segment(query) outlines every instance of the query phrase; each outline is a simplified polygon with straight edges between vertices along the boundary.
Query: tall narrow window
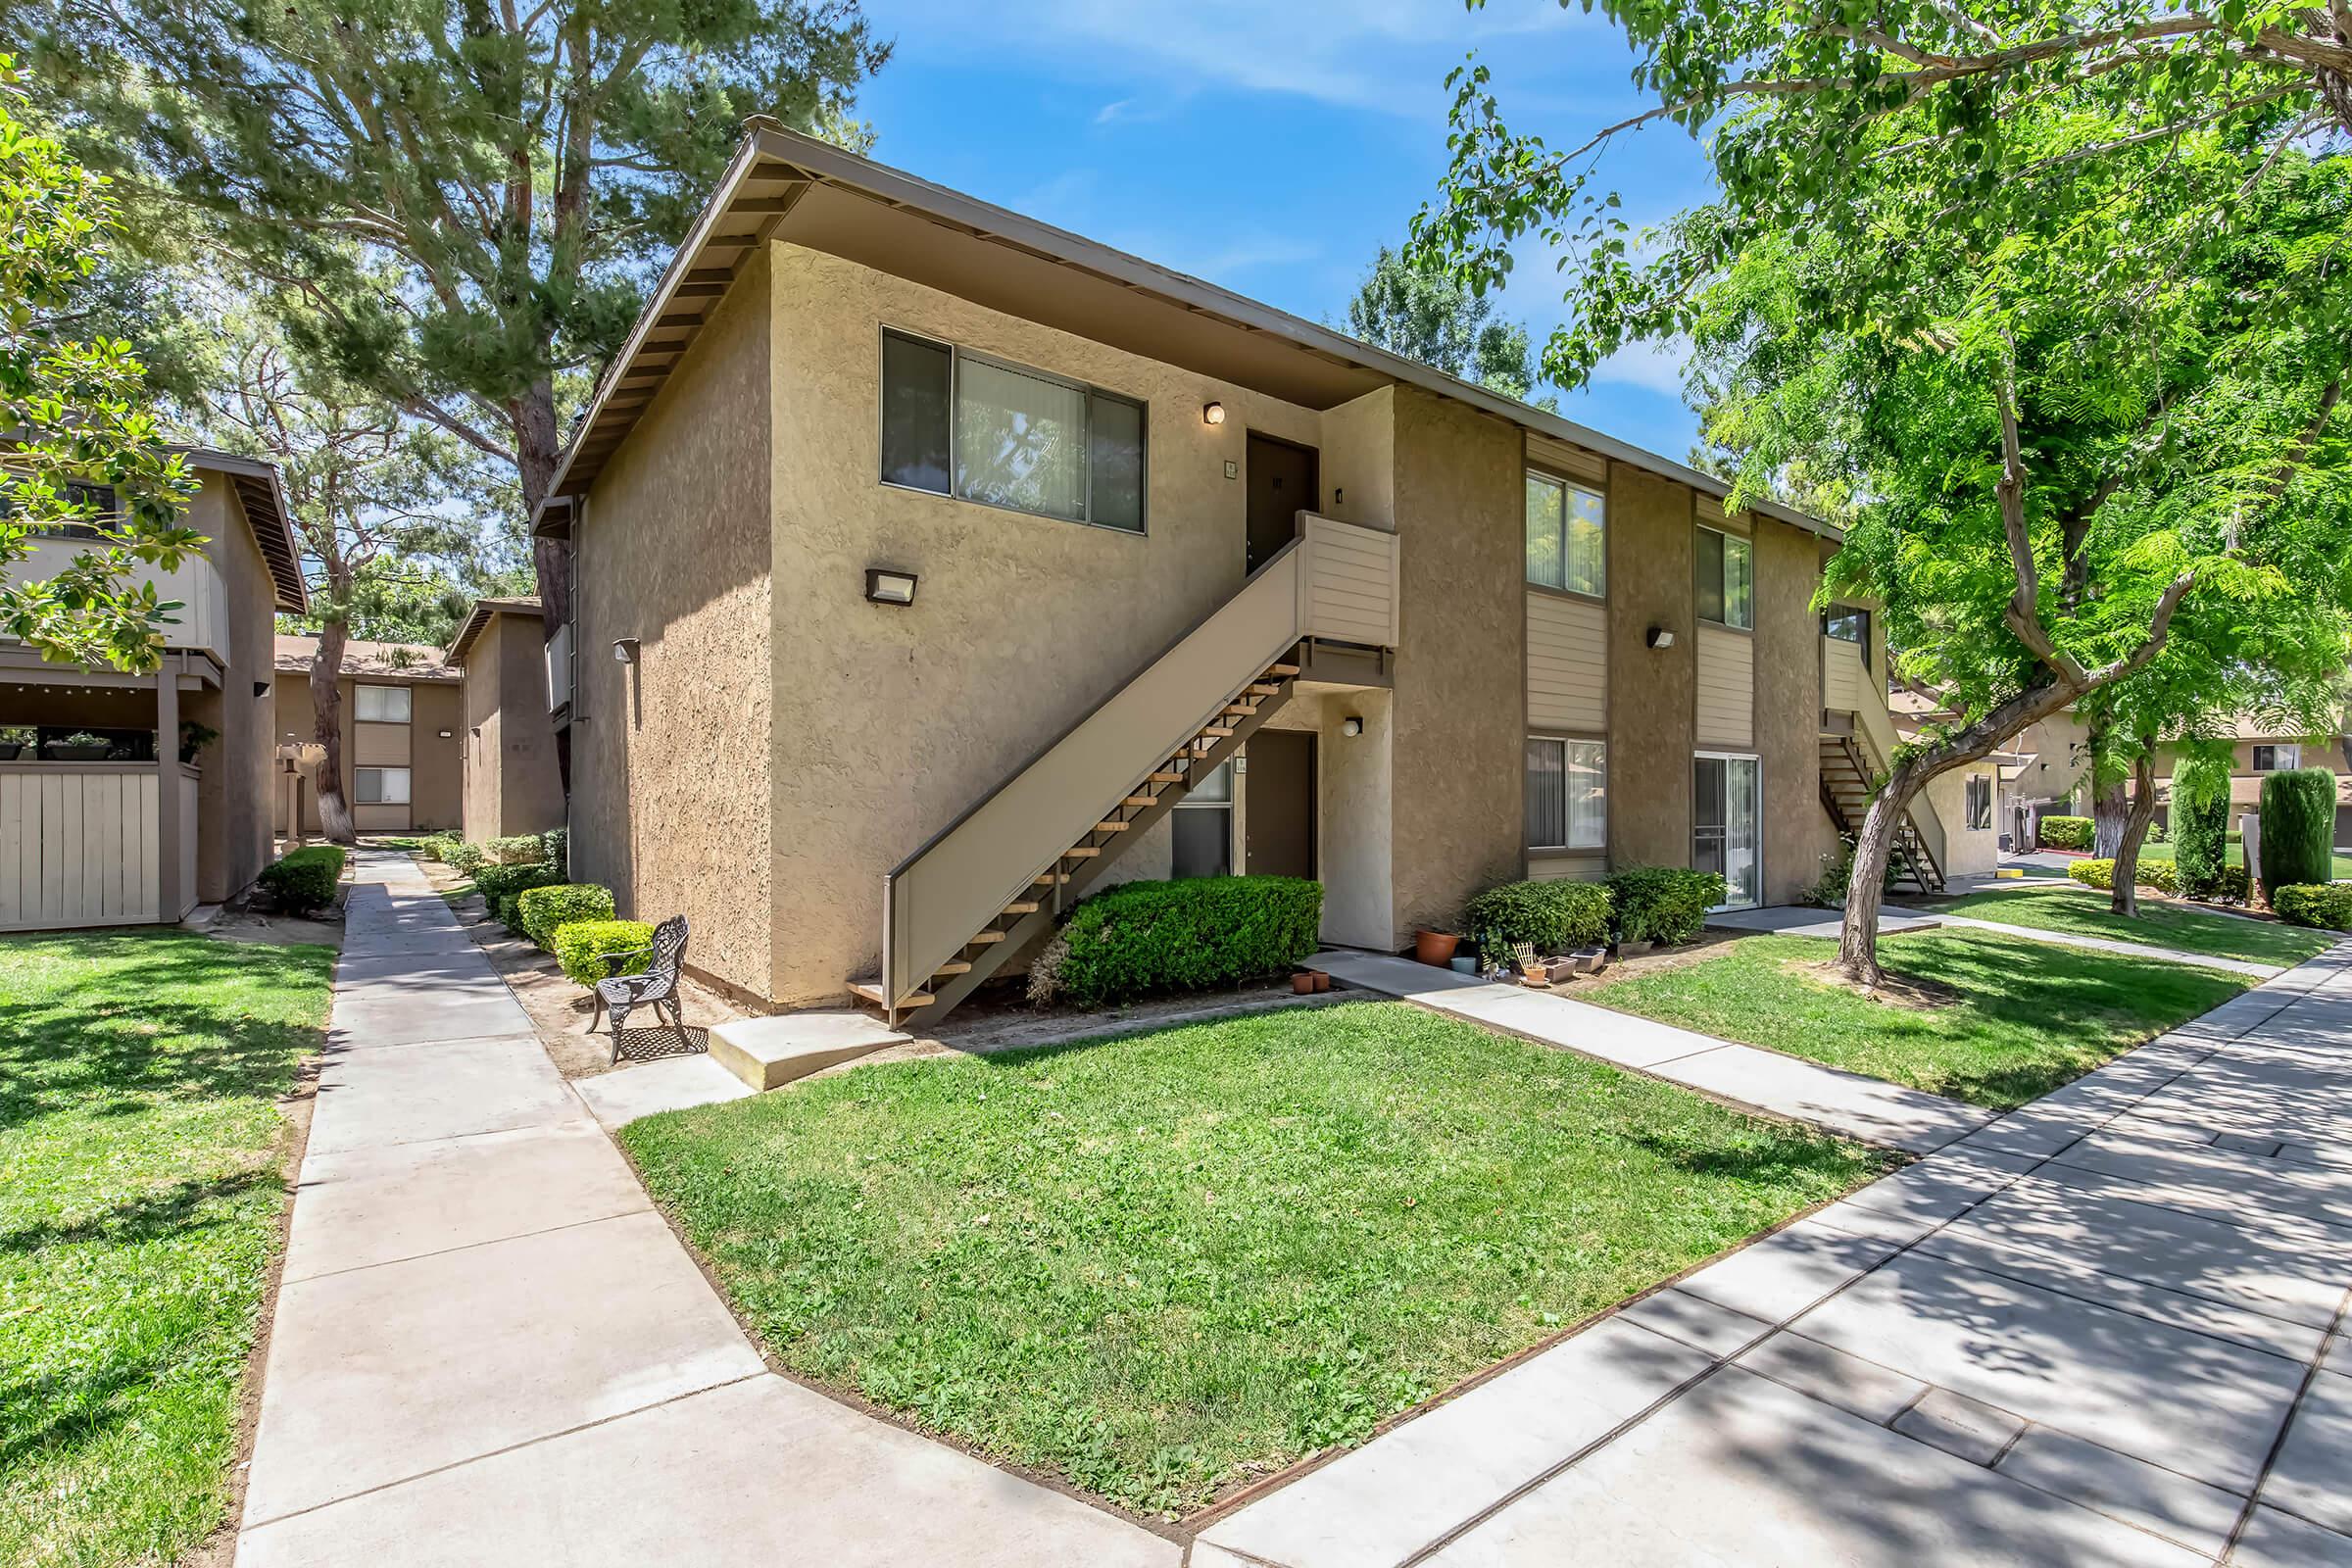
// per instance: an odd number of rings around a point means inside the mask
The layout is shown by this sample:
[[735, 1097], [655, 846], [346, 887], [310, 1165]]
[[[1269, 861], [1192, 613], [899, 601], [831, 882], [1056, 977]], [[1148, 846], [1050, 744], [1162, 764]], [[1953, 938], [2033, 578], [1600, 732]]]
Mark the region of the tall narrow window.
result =
[[1992, 825], [1992, 792], [1990, 780], [1982, 775], [1971, 774], [1966, 778], [1966, 812], [1969, 831], [1989, 831]]
[[359, 685], [355, 691], [355, 720], [368, 722], [408, 723], [411, 719], [411, 691], [405, 686]]
[[1527, 846], [1532, 849], [1598, 850], [1606, 846], [1605, 748], [1601, 742], [1531, 737], [1526, 740], [1524, 800]]
[[1745, 538], [1701, 525], [1696, 532], [1696, 614], [1699, 619], [1740, 629], [1752, 628], [1752, 565], [1750, 542]]
[[1605, 588], [1605, 504], [1600, 494], [1532, 469], [1526, 475], [1526, 580], [1541, 586], [1601, 597]]
[[1145, 527], [1146, 421], [1144, 405], [1049, 374], [962, 353], [953, 347], [886, 330], [882, 345], [881, 475], [884, 482], [1031, 514], [1141, 533]]
[[1230, 760], [1209, 773], [1171, 811], [1172, 837], [1171, 874], [1176, 877], [1224, 876], [1232, 872], [1233, 769]]

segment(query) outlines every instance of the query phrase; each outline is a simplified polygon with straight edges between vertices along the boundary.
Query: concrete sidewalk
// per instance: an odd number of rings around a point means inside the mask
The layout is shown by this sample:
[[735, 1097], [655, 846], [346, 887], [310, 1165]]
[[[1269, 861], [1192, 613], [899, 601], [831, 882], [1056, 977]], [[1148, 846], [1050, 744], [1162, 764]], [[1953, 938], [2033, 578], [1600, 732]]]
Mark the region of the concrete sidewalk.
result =
[[272, 1331], [237, 1561], [248, 1568], [323, 1564], [731, 1564], [1175, 1565], [1180, 1548], [1122, 1520], [836, 1402], [770, 1373], [580, 1100], [552, 1064], [509, 990], [406, 856], [363, 852], [356, 867], [329, 1036]]
[[2352, 944], [2345, 944], [1897, 1173], [1686, 1278], [1224, 1519], [1203, 1532], [1192, 1568], [1535, 1568], [1565, 1564], [2352, 1564], [2352, 1345], [2343, 1316], [2352, 1287]]
[[[1882, 908], [1881, 936], [1943, 927], [1980, 930], [2046, 944], [2215, 969], [2260, 980], [2285, 973], [2285, 966], [2227, 958], [2160, 946], [1987, 920], [1956, 912], [1888, 905]], [[1842, 932], [1840, 911], [1795, 906], [1725, 911], [1708, 916], [1709, 927], [1838, 940]], [[2018, 883], [2001, 884], [2004, 890], [2014, 890]]]
[[1986, 1124], [1992, 1113], [1935, 1095], [1741, 1044], [1737, 1044], [1553, 994], [1491, 983], [1402, 958], [1335, 951], [1318, 954], [1310, 963], [1350, 984], [1637, 1071], [1748, 1106], [1917, 1153], [1931, 1152]]

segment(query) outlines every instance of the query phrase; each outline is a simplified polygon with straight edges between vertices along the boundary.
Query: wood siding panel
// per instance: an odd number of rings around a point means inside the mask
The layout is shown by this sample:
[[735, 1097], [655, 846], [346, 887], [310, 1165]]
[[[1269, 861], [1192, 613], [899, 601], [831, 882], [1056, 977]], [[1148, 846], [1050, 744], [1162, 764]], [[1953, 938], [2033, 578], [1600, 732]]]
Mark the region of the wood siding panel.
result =
[[28, 768], [0, 770], [0, 930], [32, 930], [145, 922], [158, 919], [158, 887], [153, 854], [158, 781], [154, 770], [115, 768], [89, 772]]
[[1599, 735], [1605, 732], [1608, 671], [1606, 611], [1600, 604], [1530, 591], [1527, 597], [1527, 711], [1529, 728], [1539, 731], [1567, 731]]
[[1859, 649], [1855, 643], [1826, 636], [1822, 639], [1824, 682], [1823, 707], [1829, 710], [1848, 713], [1860, 711], [1863, 706], [1863, 694], [1867, 689]]
[[1607, 475], [1606, 460], [1600, 455], [1535, 432], [1526, 434], [1526, 460], [1530, 466], [1597, 485], [1604, 485]]
[[1703, 625], [1697, 631], [1696, 710], [1695, 738], [1699, 745], [1746, 750], [1754, 744], [1753, 646], [1751, 636]]
[[1528, 865], [1529, 880], [1565, 880], [1603, 881], [1609, 873], [1606, 856], [1594, 854], [1573, 856], [1557, 855], [1531, 855]]

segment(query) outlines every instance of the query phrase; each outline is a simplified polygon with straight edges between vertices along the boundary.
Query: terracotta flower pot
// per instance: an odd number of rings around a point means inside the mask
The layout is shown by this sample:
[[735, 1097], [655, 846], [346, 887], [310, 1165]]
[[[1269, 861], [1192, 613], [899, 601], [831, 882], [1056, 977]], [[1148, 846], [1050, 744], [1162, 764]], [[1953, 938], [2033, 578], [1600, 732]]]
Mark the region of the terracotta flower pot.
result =
[[1455, 956], [1460, 940], [1459, 935], [1419, 929], [1415, 938], [1415, 956], [1418, 961], [1437, 966], [1446, 966]]
[[1313, 975], [1304, 971], [1294, 974], [1291, 978], [1295, 994], [1311, 995], [1316, 989]]
[[1328, 993], [1331, 988], [1331, 977], [1328, 972], [1320, 971], [1308, 971], [1313, 984], [1312, 988], [1315, 993]]

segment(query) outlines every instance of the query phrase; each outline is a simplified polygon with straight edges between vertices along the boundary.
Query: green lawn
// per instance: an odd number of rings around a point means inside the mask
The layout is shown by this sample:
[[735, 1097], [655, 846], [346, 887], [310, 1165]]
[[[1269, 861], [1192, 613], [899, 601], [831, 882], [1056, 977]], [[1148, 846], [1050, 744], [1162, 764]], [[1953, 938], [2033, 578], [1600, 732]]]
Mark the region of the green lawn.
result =
[[[2143, 844], [2141, 855], [2143, 858], [2171, 862], [2176, 858], [2177, 845], [2168, 843]], [[2352, 858], [2339, 854], [2332, 857], [2332, 878], [2337, 880], [2352, 879]], [[2242, 843], [2233, 835], [2226, 846], [2225, 858], [2228, 864], [2234, 866], [2243, 865]]]
[[1758, 936], [1728, 944], [1719, 956], [1598, 987], [1587, 994], [1593, 1002], [1731, 1040], [1741, 1041], [1987, 1106], [2011, 1107], [2049, 1092], [2127, 1049], [2220, 1004], [2251, 983], [2237, 976], [2177, 963], [2076, 950], [1992, 933], [1953, 930], [1889, 936], [1880, 942], [1881, 962], [1889, 972], [1956, 992], [1957, 1000], [1919, 1008], [1867, 998], [1805, 973], [1803, 965], [1834, 960], [1837, 945], [1821, 939]]
[[2139, 942], [2212, 956], [2289, 966], [2325, 952], [2333, 940], [2306, 928], [2163, 906], [2143, 898], [2137, 918], [2119, 917], [2110, 912], [2108, 893], [2070, 888], [2039, 890], [1989, 890], [1922, 906], [1933, 911], [1949, 910], [1988, 920], [2057, 932]]
[[1138, 1510], [1174, 1515], [1325, 1446], [1362, 1439], [1380, 1419], [1755, 1232], [1881, 1172], [1881, 1157], [1859, 1146], [1731, 1111], [1697, 1096], [1397, 1004], [1364, 1003], [1230, 1019], [1073, 1047], [877, 1065], [765, 1096], [636, 1121], [620, 1133], [660, 1200], [709, 1257], [735, 1302], [788, 1367]]
[[223, 1522], [243, 1374], [270, 1271], [284, 1195], [284, 1118], [274, 1103], [322, 1036], [332, 949], [231, 944], [170, 929], [0, 940], [0, 1563], [94, 1565], [169, 1563]]

